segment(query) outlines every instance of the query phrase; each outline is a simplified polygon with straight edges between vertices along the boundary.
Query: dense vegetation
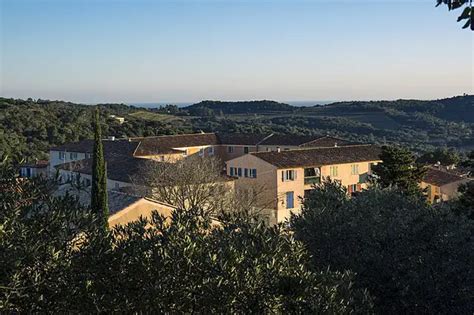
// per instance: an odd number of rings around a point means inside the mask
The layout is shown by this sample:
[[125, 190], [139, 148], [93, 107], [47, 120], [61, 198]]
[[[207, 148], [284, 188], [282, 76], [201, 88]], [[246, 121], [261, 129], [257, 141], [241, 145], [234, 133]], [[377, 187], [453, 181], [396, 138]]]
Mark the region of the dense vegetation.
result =
[[[453, 98], [431, 101], [406, 100], [371, 102], [346, 102], [314, 107], [297, 107], [269, 101], [243, 102], [223, 102], [205, 101], [182, 109], [172, 105], [156, 109], [148, 109], [118, 104], [101, 104], [103, 113], [101, 123], [104, 136], [128, 137], [203, 131], [210, 132], [251, 132], [255, 133], [268, 132], [303, 135], [314, 135], [329, 134], [356, 141], [382, 144], [399, 143], [418, 152], [430, 151], [442, 147], [450, 147], [460, 151], [466, 151], [474, 149], [474, 96], [461, 96]], [[19, 100], [0, 98], [0, 153], [7, 154], [17, 160], [24, 158], [28, 160], [46, 158], [49, 147], [67, 142], [93, 137], [93, 106], [82, 105], [56, 101], [32, 100]], [[116, 115], [125, 118], [125, 123], [121, 124], [109, 115]]]
[[211, 225], [210, 218], [197, 215], [197, 211], [175, 211], [170, 221], [156, 213], [150, 220], [143, 219], [104, 233], [100, 220], [91, 210], [81, 207], [71, 195], [59, 198], [50, 196], [51, 183], [37, 181], [17, 181], [12, 168], [2, 165], [0, 169], [0, 273], [0, 313], [112, 313], [125, 311], [135, 313], [268, 313], [308, 313], [347, 314], [371, 312], [372, 300], [365, 289], [354, 289], [352, 272], [344, 271], [340, 272], [330, 271], [325, 267], [313, 268], [304, 246], [278, 226], [270, 228], [250, 218], [222, 218], [220, 226]]
[[285, 226], [267, 227], [255, 217], [234, 215], [217, 217], [221, 225], [212, 224], [211, 218], [198, 209], [174, 211], [170, 221], [155, 213], [151, 219], [142, 219], [104, 233], [100, 217], [90, 209], [81, 207], [72, 196], [52, 197], [54, 183], [38, 180], [17, 181], [14, 170], [4, 162], [0, 166], [0, 302], [0, 312], [40, 313], [44, 312], [103, 313], [127, 311], [131, 312], [186, 313], [287, 313], [291, 314], [312, 313], [324, 314], [417, 313], [469, 314], [474, 311], [472, 295], [474, 279], [474, 222], [457, 210], [458, 202], [431, 206], [422, 199], [391, 187], [382, 189], [375, 186], [348, 199], [345, 189], [335, 183], [328, 183], [313, 190], [305, 201], [302, 213], [291, 218], [289, 234]]
[[320, 188], [313, 190], [306, 200], [301, 214], [292, 218], [291, 222], [296, 238], [306, 244], [315, 266], [331, 266], [332, 270], [350, 270], [356, 273], [355, 283], [357, 287], [367, 288], [375, 299], [376, 312], [382, 314], [471, 314], [474, 310], [474, 300], [472, 294], [474, 290], [474, 222], [465, 216], [454, 215], [455, 204], [447, 204], [430, 206], [422, 198], [410, 197], [391, 188], [381, 190], [377, 188], [366, 190], [349, 200], [344, 189], [336, 183], [331, 183]]

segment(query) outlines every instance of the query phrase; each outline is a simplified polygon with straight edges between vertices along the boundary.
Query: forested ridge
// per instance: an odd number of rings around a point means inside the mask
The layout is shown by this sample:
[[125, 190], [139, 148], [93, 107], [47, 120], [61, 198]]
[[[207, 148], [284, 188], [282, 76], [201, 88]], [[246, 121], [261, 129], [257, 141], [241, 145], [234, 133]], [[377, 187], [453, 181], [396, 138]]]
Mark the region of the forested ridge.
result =
[[[101, 123], [104, 136], [127, 137], [197, 132], [202, 131], [208, 132], [275, 133], [302, 135], [321, 135], [328, 134], [356, 141], [382, 144], [399, 143], [421, 153], [441, 147], [449, 147], [461, 151], [468, 151], [474, 148], [473, 132], [474, 122], [474, 96], [466, 95], [450, 98], [430, 101], [408, 100], [357, 102], [339, 102], [323, 106], [305, 107], [298, 107], [272, 101], [227, 102], [213, 101], [205, 101], [183, 108], [172, 105], [153, 109], [136, 107], [123, 104], [100, 104], [102, 112]], [[93, 137], [92, 118], [94, 106], [59, 101], [0, 98], [0, 153], [11, 156], [13, 160], [30, 160], [46, 158], [49, 147], [69, 142]], [[126, 118], [122, 124], [110, 115], [115, 115]]]

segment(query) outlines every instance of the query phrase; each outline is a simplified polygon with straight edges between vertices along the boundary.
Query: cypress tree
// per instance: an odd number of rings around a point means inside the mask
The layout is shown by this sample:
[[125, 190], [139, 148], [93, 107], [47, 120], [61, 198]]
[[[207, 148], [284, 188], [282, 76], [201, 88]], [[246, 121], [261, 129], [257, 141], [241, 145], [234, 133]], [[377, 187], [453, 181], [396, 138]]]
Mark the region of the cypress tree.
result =
[[108, 226], [107, 220], [109, 212], [108, 207], [107, 184], [106, 164], [104, 156], [100, 123], [99, 118], [99, 108], [97, 108], [95, 112], [94, 131], [94, 142], [93, 155], [92, 176], [91, 199], [91, 210], [100, 215], [101, 222], [107, 230]]

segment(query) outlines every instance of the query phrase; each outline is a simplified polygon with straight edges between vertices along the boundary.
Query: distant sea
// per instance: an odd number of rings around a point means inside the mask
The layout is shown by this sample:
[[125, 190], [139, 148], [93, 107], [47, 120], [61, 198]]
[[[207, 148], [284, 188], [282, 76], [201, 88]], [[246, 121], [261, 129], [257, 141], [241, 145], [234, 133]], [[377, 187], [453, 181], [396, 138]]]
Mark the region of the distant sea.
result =
[[[127, 105], [131, 105], [139, 107], [150, 108], [157, 108], [171, 104], [172, 105], [176, 105], [179, 107], [185, 107], [196, 103], [198, 102], [145, 102], [141, 103], [127, 103]], [[306, 107], [318, 105], [324, 105], [329, 104], [334, 102], [336, 101], [283, 101], [280, 103], [284, 103], [300, 107]]]

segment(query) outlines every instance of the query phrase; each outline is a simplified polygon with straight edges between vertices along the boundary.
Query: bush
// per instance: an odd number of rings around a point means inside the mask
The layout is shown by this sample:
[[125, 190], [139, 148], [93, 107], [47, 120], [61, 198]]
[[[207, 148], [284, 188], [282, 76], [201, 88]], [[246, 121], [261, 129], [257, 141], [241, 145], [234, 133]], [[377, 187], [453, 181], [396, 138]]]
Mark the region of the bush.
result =
[[313, 265], [318, 266], [329, 266], [336, 270], [351, 270], [356, 273], [355, 281], [358, 287], [367, 288], [375, 299], [375, 310], [384, 313], [469, 313], [474, 312], [474, 301], [471, 296], [474, 291], [474, 247], [473, 236], [474, 226], [466, 217], [454, 215], [452, 210], [444, 206], [434, 207], [427, 205], [423, 199], [415, 197], [408, 197], [392, 189], [381, 190], [373, 189], [362, 192], [352, 199], [347, 199], [345, 193], [338, 184], [330, 183], [315, 189], [306, 200], [301, 214], [291, 218], [291, 225], [297, 239], [305, 243], [313, 258]]

